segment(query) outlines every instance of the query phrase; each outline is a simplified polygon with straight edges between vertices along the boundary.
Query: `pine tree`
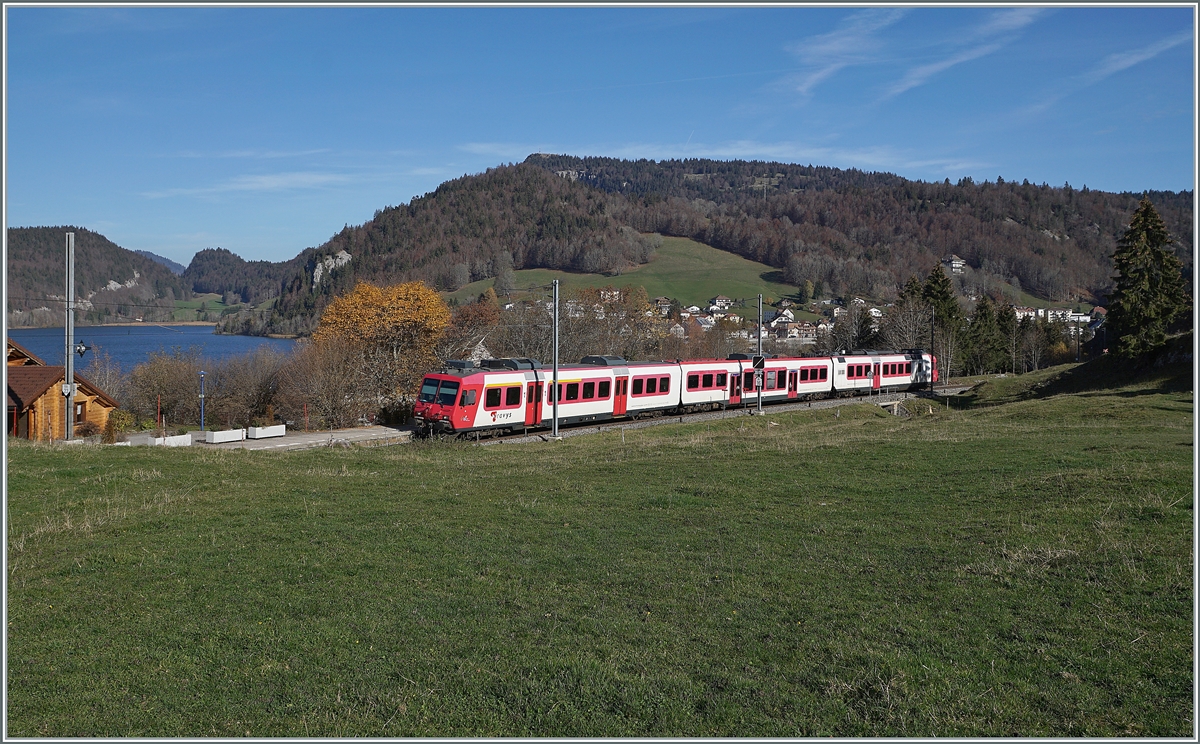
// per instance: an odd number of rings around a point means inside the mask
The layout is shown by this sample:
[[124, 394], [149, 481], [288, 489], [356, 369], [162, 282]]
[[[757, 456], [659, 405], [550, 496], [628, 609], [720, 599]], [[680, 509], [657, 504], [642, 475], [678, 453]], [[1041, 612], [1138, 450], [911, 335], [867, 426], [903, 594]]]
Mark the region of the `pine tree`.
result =
[[1169, 246], [1174, 243], [1149, 199], [1143, 197], [1113, 256], [1113, 264], [1118, 273], [1115, 289], [1111, 296], [1107, 319], [1118, 355], [1130, 359], [1149, 353], [1165, 345], [1167, 325], [1188, 308], [1181, 263]]

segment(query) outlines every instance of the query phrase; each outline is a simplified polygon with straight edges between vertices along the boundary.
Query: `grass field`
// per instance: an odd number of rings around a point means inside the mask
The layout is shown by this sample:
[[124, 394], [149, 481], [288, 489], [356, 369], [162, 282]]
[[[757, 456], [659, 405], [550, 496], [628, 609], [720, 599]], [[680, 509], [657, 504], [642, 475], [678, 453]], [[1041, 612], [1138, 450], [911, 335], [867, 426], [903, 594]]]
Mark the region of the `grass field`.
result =
[[8, 736], [1192, 736], [1193, 730], [1193, 398], [1188, 367], [1174, 377], [1054, 396], [1052, 373], [987, 383], [953, 409], [912, 402], [912, 417], [897, 419], [868, 404], [573, 438], [557, 443], [480, 447], [435, 441], [390, 448], [273, 453], [35, 446], [8, 440]]
[[[782, 271], [685, 238], [666, 237], [651, 262], [617, 276], [573, 273], [541, 269], [515, 271], [515, 286], [519, 288], [547, 285], [554, 279], [560, 279], [560, 290], [614, 286], [644, 286], [649, 297], [664, 296], [675, 298], [685, 305], [696, 304], [703, 306], [713, 297], [720, 294], [736, 299], [757, 297], [760, 292], [773, 302], [796, 293], [796, 287], [783, 283]], [[470, 284], [453, 293], [445, 295], [448, 300], [454, 298], [462, 302], [475, 298], [493, 284], [492, 278]]]

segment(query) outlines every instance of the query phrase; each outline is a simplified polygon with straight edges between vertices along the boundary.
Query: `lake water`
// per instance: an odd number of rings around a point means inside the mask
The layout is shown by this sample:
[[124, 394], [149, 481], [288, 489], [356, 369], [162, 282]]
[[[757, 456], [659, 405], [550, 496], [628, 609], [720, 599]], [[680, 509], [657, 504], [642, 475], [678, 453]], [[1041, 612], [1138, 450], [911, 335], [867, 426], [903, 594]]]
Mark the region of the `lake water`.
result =
[[[101, 349], [115, 359], [126, 372], [148, 359], [150, 352], [169, 351], [178, 346], [185, 351], [197, 346], [201, 358], [214, 361], [253, 351], [263, 344], [283, 352], [291, 351], [295, 340], [220, 334], [213, 333], [213, 326], [185, 325], [181, 326], [148, 324], [132, 326], [75, 326], [75, 343], [82, 342], [96, 350]], [[8, 336], [50, 365], [62, 365], [65, 341], [64, 328], [8, 329]], [[83, 358], [75, 357], [75, 369], [82, 370], [91, 360], [94, 352], [87, 352]]]

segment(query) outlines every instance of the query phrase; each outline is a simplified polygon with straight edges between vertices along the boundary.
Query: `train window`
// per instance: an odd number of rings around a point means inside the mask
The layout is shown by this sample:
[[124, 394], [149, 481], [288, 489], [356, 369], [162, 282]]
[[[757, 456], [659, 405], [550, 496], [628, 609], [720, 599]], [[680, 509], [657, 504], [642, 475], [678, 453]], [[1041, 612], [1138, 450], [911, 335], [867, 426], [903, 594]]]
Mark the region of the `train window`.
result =
[[820, 371], [820, 379], [822, 380], [826, 380], [827, 378], [827, 372], [828, 372], [827, 368], [822, 368]]
[[465, 406], [472, 406], [476, 404], [477, 391], [473, 389], [463, 391], [460, 405]]
[[709, 388], [713, 387], [713, 374], [704, 374], [702, 380], [702, 388]]
[[777, 372], [774, 370], [769, 370], [766, 372], [765, 389], [775, 389]]
[[700, 376], [697, 374], [689, 374], [687, 380], [687, 386], [689, 390], [698, 388], [700, 383]]
[[610, 381], [605, 380], [599, 383], [599, 393], [598, 397], [604, 399], [608, 399], [611, 385]]
[[496, 387], [486, 389], [485, 400], [485, 408], [496, 408], [500, 406], [501, 402], [501, 388]]
[[579, 383], [567, 383], [566, 390], [565, 400], [570, 401], [579, 399]]
[[505, 397], [505, 406], [516, 406], [520, 404], [521, 398], [521, 387], [518, 386], [506, 388]]
[[907, 374], [911, 374], [912, 372], [912, 364], [910, 363], [906, 363], [905, 366], [905, 373]]
[[587, 382], [583, 384], [583, 399], [593, 399], [595, 396], [595, 382]]
[[645, 390], [646, 394], [657, 394], [657, 378], [648, 378], [646, 381]]
[[800, 382], [808, 381], [809, 377], [809, 369], [800, 369]]
[[457, 381], [442, 381], [438, 393], [437, 404], [447, 406], [453, 406], [458, 396], [460, 385]]
[[748, 371], [744, 373], [744, 377], [743, 388], [747, 390], [754, 390], [754, 375], [752, 371]]
[[669, 376], [665, 377], [661, 377], [659, 380], [659, 392], [663, 394], [669, 392], [670, 384], [670, 377]]
[[633, 395], [641, 395], [643, 391], [644, 380], [639, 378], [633, 380]]
[[432, 402], [436, 399], [436, 394], [439, 384], [439, 380], [431, 378], [427, 378], [423, 382], [419, 397], [420, 402]]
[[715, 385], [718, 387], [724, 388], [727, 381], [727, 377], [726, 373], [718, 373], [716, 376]]

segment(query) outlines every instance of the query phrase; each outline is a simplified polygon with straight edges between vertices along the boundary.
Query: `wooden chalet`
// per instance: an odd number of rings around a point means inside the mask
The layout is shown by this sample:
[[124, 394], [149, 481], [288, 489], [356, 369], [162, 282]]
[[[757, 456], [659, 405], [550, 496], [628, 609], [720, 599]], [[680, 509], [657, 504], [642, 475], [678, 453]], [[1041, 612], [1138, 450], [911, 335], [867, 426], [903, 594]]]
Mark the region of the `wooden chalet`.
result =
[[[6, 368], [8, 401], [6, 424], [10, 435], [37, 441], [65, 440], [65, 399], [61, 391], [65, 378], [65, 367], [49, 365], [11, 340], [7, 340], [8, 359]], [[118, 407], [118, 403], [90, 381], [76, 373], [75, 423], [91, 422], [103, 429], [111, 412]]]

